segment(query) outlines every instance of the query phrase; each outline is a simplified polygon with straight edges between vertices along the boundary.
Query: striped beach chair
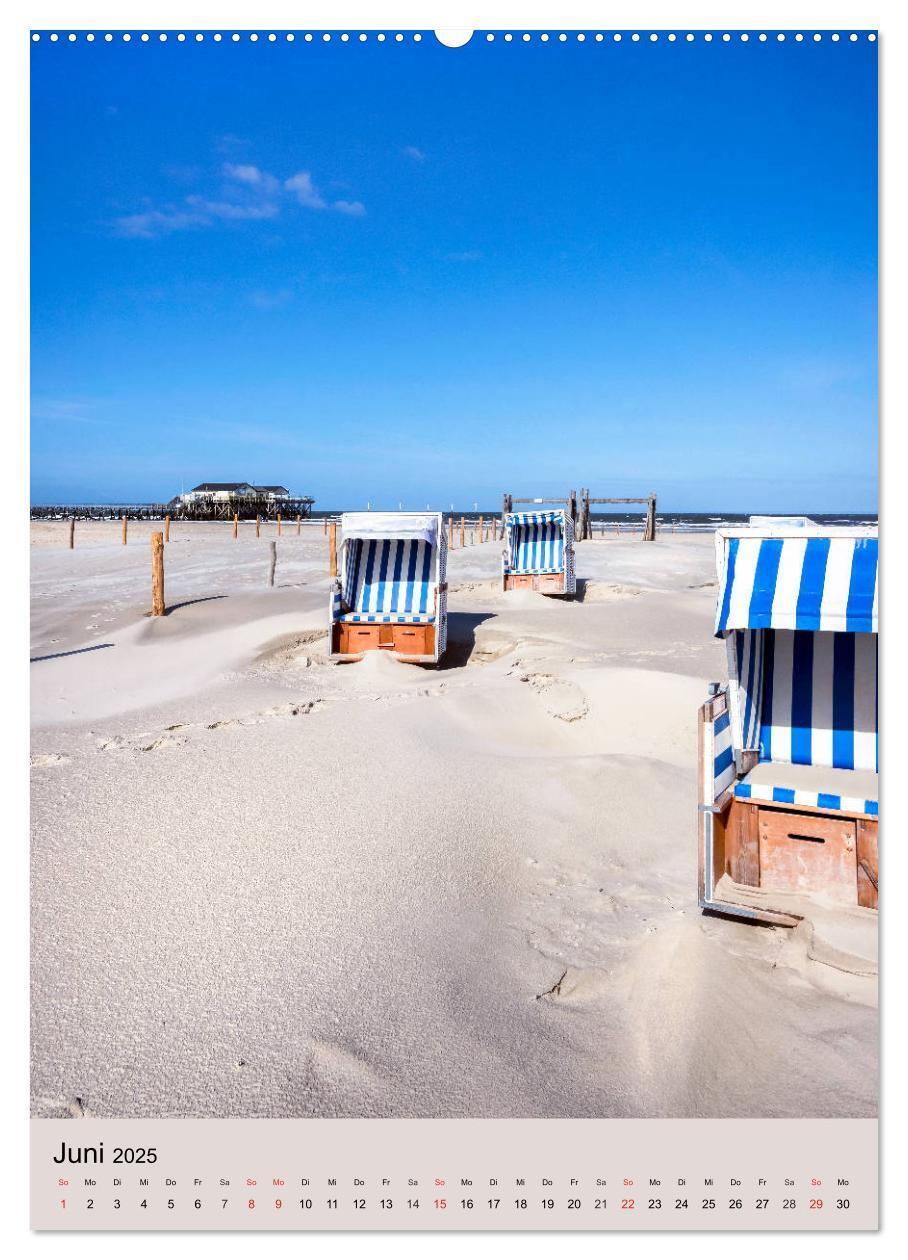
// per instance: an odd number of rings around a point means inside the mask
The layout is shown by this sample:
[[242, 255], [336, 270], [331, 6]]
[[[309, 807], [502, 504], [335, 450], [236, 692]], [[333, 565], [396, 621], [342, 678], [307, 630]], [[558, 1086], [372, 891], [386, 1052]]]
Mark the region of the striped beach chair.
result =
[[576, 590], [574, 563], [574, 520], [565, 509], [531, 512], [506, 513], [504, 518], [505, 530], [505, 546], [502, 556], [502, 590], [529, 589], [552, 595], [574, 595]]
[[821, 528], [811, 524], [774, 525], [761, 520], [759, 526], [716, 533], [719, 585], [715, 633], [727, 642], [728, 684], [716, 686], [700, 713], [700, 905], [776, 922], [789, 919], [782, 894], [820, 894], [828, 900], [876, 908], [878, 878], [878, 534], [871, 528]]
[[421, 663], [437, 663], [446, 649], [447, 625], [446, 544], [441, 513], [366, 513], [344, 513], [341, 518], [340, 574], [331, 591], [329, 617], [332, 659], [358, 658], [365, 652], [378, 649]]

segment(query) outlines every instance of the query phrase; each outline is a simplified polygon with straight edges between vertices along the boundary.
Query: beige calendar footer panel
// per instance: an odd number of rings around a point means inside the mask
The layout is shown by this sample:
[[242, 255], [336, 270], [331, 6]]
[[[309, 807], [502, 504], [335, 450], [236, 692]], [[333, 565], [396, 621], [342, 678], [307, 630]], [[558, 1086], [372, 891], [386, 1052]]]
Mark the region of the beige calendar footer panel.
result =
[[155, 1229], [254, 1230], [360, 1229], [482, 1230], [495, 1229], [728, 1229], [871, 1230], [878, 1226], [878, 1137], [876, 1120], [102, 1120], [32, 1120], [32, 1227], [41, 1230]]

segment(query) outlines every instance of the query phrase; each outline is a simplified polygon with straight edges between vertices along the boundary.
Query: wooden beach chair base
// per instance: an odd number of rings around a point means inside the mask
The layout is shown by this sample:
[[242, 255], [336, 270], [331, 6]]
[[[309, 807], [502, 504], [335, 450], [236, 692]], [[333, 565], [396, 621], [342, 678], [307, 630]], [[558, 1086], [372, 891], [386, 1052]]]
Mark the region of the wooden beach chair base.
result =
[[[772, 894], [816, 895], [838, 904], [876, 909], [878, 904], [878, 819], [861, 814], [837, 810], [829, 812], [816, 808], [730, 798], [722, 808], [706, 813], [704, 839], [701, 849], [701, 907], [780, 923], [780, 914], [794, 922], [798, 921], [784, 912], [785, 897], [773, 909]], [[711, 868], [709, 885], [714, 888], [725, 875], [736, 884], [760, 891], [767, 910], [765, 914], [750, 905], [719, 904], [704, 894], [707, 862]]]
[[402, 659], [420, 659], [434, 661], [436, 627], [432, 624], [368, 623], [343, 622], [332, 626], [332, 655], [358, 658], [368, 651], [386, 651]]
[[547, 574], [515, 574], [509, 573], [504, 575], [503, 582], [504, 591], [515, 590], [530, 590], [549, 595], [565, 595], [565, 577], [563, 573]]

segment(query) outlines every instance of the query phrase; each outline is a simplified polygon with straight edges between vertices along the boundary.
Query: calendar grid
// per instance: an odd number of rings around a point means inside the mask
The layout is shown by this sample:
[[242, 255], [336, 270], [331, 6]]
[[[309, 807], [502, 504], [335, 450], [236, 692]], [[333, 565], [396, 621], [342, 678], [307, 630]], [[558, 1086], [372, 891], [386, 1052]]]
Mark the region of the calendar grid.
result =
[[197, 1230], [506, 1230], [699, 1230], [706, 1229], [871, 1230], [877, 1227], [877, 1122], [873, 1120], [443, 1120], [176, 1120], [32, 1121], [32, 1225], [37, 1230], [148, 1229]]

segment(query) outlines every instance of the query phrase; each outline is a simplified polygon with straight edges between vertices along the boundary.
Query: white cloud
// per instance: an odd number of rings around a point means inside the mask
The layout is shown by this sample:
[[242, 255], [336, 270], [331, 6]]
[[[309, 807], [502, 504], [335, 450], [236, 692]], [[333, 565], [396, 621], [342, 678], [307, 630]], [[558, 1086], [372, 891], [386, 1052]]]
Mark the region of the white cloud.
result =
[[415, 161], [420, 162], [425, 161], [427, 155], [417, 147], [412, 145], [409, 145], [404, 147], [402, 151], [404, 155], [409, 157]]
[[151, 239], [177, 231], [206, 227], [220, 221], [252, 221], [273, 219], [279, 215], [284, 192], [292, 194], [299, 205], [315, 210], [331, 210], [352, 217], [363, 217], [367, 212], [362, 202], [354, 200], [336, 200], [329, 203], [314, 183], [310, 171], [300, 171], [284, 181], [253, 164], [224, 162], [221, 169], [226, 181], [220, 197], [210, 197], [199, 194], [188, 195], [181, 202], [160, 208], [150, 207], [129, 215], [121, 216], [113, 221], [113, 228], [120, 236]]
[[362, 202], [358, 201], [354, 201], [336, 200], [333, 204], [334, 209], [343, 214], [356, 217], [360, 217], [366, 215], [366, 209]]
[[255, 185], [260, 184], [263, 178], [262, 172], [258, 167], [253, 165], [234, 164], [229, 162], [224, 164], [223, 169], [225, 175], [234, 180], [244, 183]]
[[324, 209], [327, 204], [322, 196], [314, 186], [310, 173], [302, 170], [285, 181], [285, 188], [294, 193], [300, 204], [313, 209]]
[[239, 203], [207, 200], [197, 196], [191, 196], [186, 199], [188, 204], [196, 209], [208, 219], [253, 220], [273, 218], [278, 214], [278, 207], [271, 203]]
[[175, 209], [161, 211], [154, 209], [120, 217], [114, 220], [114, 227], [121, 236], [151, 239], [167, 233], [202, 226], [210, 220], [203, 214], [198, 211], [187, 211]]

